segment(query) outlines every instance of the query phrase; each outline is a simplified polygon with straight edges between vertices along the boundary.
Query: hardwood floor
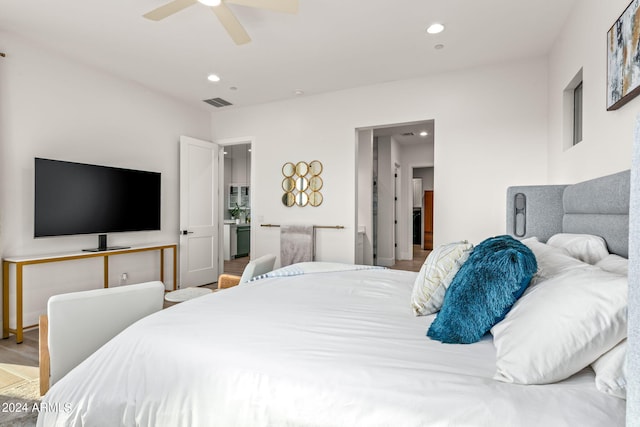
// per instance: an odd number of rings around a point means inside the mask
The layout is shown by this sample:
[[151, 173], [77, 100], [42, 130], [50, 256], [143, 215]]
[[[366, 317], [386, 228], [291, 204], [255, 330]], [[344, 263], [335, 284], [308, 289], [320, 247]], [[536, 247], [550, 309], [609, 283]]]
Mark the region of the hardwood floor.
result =
[[250, 260], [250, 256], [247, 256], [239, 258], [233, 259], [229, 261], [224, 261], [224, 269], [223, 273], [230, 274], [241, 276], [246, 266]]
[[426, 258], [431, 251], [432, 250], [424, 250], [418, 245], [413, 245], [413, 260], [399, 260], [390, 268], [393, 269], [405, 270], [418, 272], [422, 266]]

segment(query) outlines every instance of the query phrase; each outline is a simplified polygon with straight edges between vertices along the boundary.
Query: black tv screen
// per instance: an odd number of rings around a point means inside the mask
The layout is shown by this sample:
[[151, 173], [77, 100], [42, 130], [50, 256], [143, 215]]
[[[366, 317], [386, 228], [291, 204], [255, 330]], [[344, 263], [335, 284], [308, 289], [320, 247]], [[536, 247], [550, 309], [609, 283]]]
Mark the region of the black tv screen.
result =
[[159, 173], [39, 158], [35, 158], [35, 210], [34, 233], [35, 237], [148, 230], [160, 230], [161, 194], [161, 174]]

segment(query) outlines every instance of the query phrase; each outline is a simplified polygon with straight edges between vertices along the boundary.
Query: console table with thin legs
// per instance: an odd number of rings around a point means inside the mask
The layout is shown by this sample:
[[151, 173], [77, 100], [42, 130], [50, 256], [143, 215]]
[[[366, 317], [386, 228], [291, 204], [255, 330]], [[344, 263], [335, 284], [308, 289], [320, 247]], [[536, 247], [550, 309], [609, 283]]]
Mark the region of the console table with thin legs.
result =
[[[23, 267], [29, 265], [59, 262], [83, 259], [99, 257], [103, 257], [104, 281], [104, 288], [109, 288], [109, 257], [140, 252], [153, 251], [160, 251], [160, 281], [164, 282], [164, 271], [165, 263], [164, 259], [165, 249], [171, 249], [173, 254], [173, 290], [177, 290], [177, 244], [161, 244], [95, 252], [77, 252], [71, 253], [33, 256], [7, 257], [3, 259], [3, 333], [2, 338], [8, 338], [10, 334], [15, 334], [17, 343], [23, 343], [23, 330], [39, 326], [36, 325], [23, 326]], [[15, 291], [16, 325], [15, 329], [11, 328], [9, 323], [10, 315], [10, 269], [11, 265], [15, 266]]]

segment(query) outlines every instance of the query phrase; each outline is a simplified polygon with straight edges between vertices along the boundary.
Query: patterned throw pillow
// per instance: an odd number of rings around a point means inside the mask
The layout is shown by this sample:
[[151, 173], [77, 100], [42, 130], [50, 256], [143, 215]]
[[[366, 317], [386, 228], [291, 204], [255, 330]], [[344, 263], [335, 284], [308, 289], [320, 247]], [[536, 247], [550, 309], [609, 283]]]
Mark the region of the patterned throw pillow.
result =
[[425, 261], [414, 284], [411, 300], [411, 307], [416, 315], [425, 315], [432, 314], [440, 310], [446, 290], [463, 263], [466, 261], [473, 248], [472, 244], [466, 241], [461, 241], [442, 245], [433, 250], [428, 256]]

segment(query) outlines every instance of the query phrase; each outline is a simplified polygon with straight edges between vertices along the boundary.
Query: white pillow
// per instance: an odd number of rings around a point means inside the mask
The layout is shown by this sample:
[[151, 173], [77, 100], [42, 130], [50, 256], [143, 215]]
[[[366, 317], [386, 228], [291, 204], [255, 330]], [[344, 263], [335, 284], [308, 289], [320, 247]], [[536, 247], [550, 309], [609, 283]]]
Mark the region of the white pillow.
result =
[[614, 254], [609, 254], [609, 255], [596, 263], [596, 265], [606, 271], [609, 271], [621, 275], [628, 276], [628, 259]]
[[626, 400], [626, 374], [625, 363], [627, 340], [625, 339], [608, 352], [604, 354], [591, 365], [596, 374], [596, 388], [600, 391]]
[[560, 381], [583, 369], [626, 337], [627, 278], [586, 264], [583, 268], [574, 268], [529, 287], [525, 293], [514, 305], [505, 318], [491, 329], [497, 356], [495, 379], [506, 382], [524, 384], [542, 384]]
[[535, 255], [538, 266], [538, 271], [531, 281], [530, 286], [553, 277], [570, 270], [587, 266], [587, 264], [569, 255], [565, 249], [554, 247], [538, 241], [536, 237], [523, 240], [522, 241]]
[[547, 242], [548, 245], [564, 249], [572, 256], [580, 260], [593, 265], [605, 257], [609, 254], [606, 243], [602, 237], [585, 234], [558, 233], [551, 237]]
[[446, 290], [463, 263], [467, 260], [473, 248], [472, 244], [466, 241], [461, 241], [442, 245], [433, 250], [426, 259], [414, 283], [411, 299], [411, 307], [416, 315], [425, 315], [432, 314], [440, 310]]

